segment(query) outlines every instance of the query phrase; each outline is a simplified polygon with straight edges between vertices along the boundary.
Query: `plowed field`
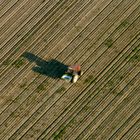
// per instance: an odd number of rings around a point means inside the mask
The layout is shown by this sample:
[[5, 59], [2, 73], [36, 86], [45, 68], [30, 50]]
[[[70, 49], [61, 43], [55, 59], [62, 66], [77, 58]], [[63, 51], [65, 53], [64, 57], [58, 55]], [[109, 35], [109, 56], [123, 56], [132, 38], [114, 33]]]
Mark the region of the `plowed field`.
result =
[[[92, 140], [139, 140], [140, 136], [140, 0], [0, 0], [0, 140]], [[76, 83], [68, 83], [60, 78], [67, 65], [80, 64], [83, 70], [83, 74]]]

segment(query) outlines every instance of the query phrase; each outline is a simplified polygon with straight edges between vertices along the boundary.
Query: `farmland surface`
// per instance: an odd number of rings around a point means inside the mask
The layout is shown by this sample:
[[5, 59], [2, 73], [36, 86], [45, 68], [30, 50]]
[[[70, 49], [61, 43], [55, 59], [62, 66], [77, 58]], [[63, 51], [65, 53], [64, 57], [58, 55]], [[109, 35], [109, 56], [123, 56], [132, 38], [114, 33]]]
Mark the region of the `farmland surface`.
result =
[[[0, 0], [0, 140], [92, 140], [139, 140], [140, 136], [140, 0]], [[80, 64], [83, 71], [83, 74], [76, 83], [68, 83], [60, 78], [63, 73], [70, 64]]]

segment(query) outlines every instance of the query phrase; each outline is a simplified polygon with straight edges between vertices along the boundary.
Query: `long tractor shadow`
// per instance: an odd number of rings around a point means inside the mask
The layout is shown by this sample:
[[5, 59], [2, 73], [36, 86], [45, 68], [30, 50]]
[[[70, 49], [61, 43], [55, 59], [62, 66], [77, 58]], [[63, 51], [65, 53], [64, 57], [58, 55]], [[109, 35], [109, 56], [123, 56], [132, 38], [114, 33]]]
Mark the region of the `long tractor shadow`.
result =
[[61, 78], [61, 77], [65, 72], [66, 70], [67, 72], [68, 66], [54, 59], [52, 59], [48, 61], [46, 61], [36, 55], [33, 54], [29, 52], [24, 52], [26, 53], [23, 53], [22, 57], [26, 58], [26, 60], [27, 58], [29, 62], [33, 62], [36, 63], [36, 67], [35, 65], [32, 69], [33, 71], [43, 75], [45, 75], [52, 78], [57, 79], [57, 78]]

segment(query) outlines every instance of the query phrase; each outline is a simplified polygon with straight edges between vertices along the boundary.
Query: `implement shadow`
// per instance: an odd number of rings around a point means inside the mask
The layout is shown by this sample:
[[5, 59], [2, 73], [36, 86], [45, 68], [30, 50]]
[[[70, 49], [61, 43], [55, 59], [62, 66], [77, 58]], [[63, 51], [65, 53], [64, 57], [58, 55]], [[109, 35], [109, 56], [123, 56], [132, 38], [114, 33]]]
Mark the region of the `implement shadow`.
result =
[[27, 59], [28, 59], [28, 61], [36, 63], [36, 66], [35, 66], [31, 69], [35, 72], [39, 73], [43, 75], [45, 75], [52, 78], [56, 79], [57, 78], [61, 78], [61, 77], [65, 72], [65, 70], [66, 72], [68, 68], [69, 67], [64, 64], [54, 59], [52, 59], [48, 61], [46, 61], [36, 55], [33, 54], [29, 52], [25, 52], [22, 56], [23, 57]]

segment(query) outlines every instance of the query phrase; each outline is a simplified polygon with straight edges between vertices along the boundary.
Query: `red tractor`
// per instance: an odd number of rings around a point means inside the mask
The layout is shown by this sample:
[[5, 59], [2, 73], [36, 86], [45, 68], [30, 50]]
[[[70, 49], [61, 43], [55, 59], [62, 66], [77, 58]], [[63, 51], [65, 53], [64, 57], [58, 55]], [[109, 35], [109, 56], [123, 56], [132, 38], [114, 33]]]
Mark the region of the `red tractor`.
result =
[[61, 78], [69, 82], [75, 83], [78, 79], [80, 75], [81, 76], [83, 74], [81, 70], [81, 66], [79, 65], [70, 65], [72, 66], [68, 66], [68, 70], [63, 74]]

